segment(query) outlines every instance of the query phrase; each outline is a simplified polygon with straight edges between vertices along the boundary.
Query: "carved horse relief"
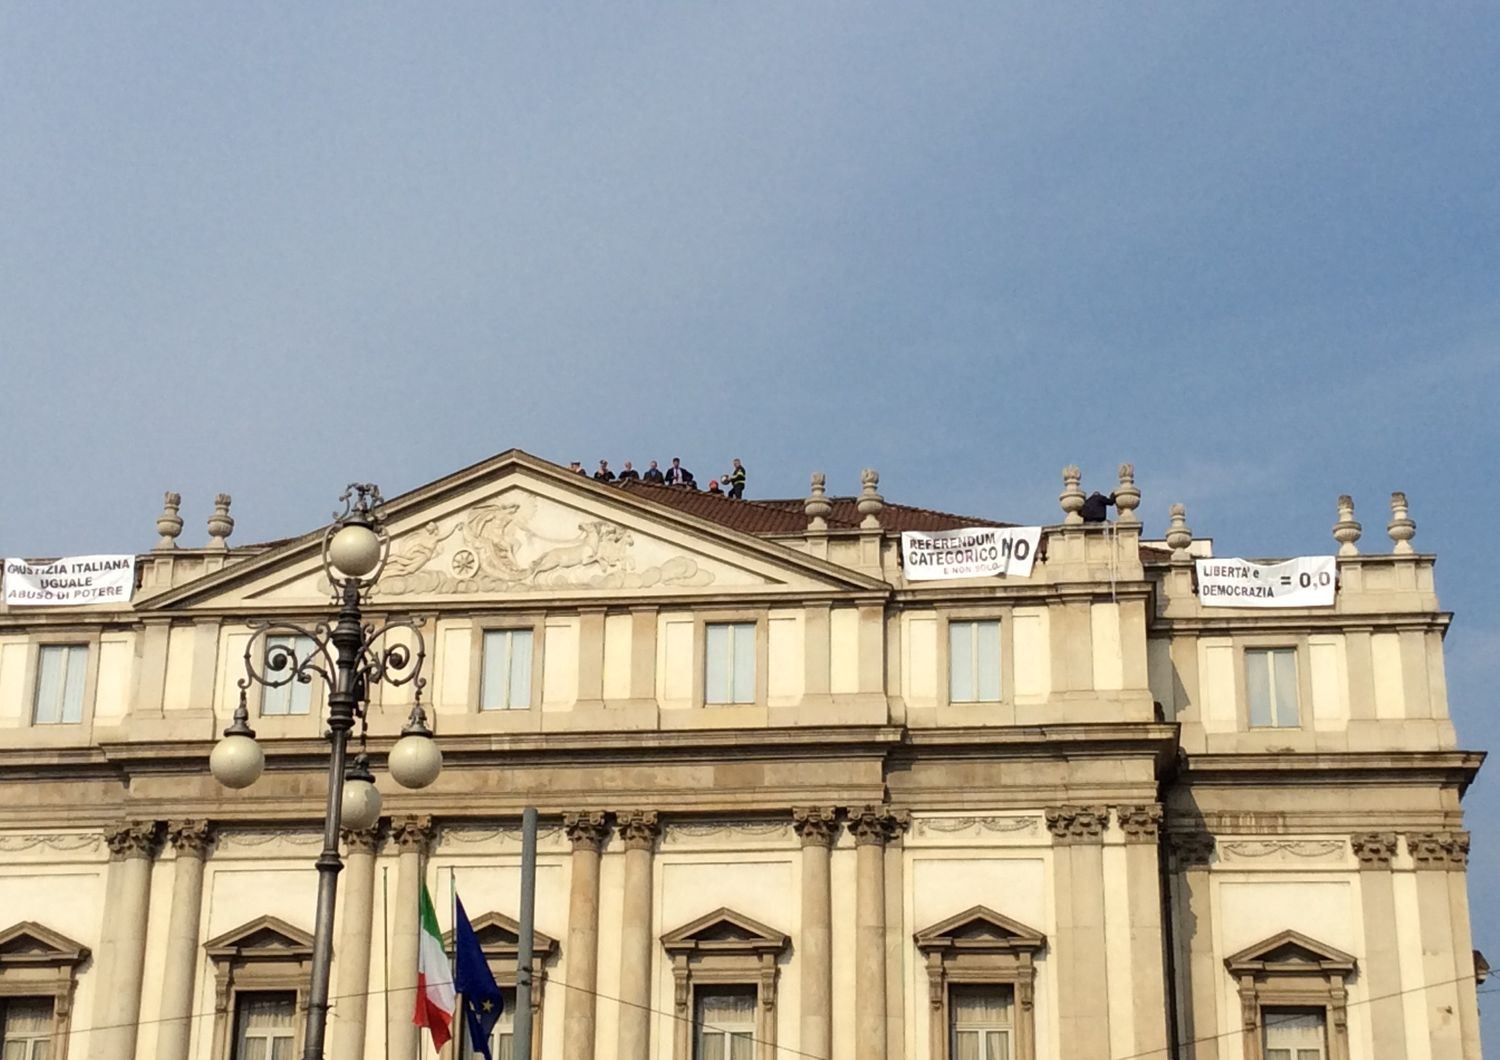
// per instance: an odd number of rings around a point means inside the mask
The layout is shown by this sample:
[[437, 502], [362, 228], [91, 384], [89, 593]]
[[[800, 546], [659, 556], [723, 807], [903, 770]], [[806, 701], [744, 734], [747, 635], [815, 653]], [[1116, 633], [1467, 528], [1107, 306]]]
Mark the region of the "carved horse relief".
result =
[[528, 494], [515, 494], [481, 504], [449, 520], [431, 521], [398, 539], [379, 589], [382, 594], [512, 592], [538, 588], [641, 588], [657, 586], [706, 586], [716, 577], [690, 557], [680, 556], [638, 570], [634, 555], [635, 539], [628, 529], [603, 519], [577, 521], [573, 537], [550, 537], [535, 528], [536, 498]]

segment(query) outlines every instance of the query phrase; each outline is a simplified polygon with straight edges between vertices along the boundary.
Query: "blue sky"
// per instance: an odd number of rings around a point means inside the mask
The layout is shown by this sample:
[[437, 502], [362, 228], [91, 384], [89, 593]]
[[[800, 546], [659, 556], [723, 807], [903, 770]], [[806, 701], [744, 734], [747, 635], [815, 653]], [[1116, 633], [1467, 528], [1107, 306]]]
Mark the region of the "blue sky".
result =
[[[200, 543], [215, 491], [234, 493], [237, 542], [284, 536], [318, 523], [349, 478], [376, 479], [393, 494], [513, 445], [563, 462], [681, 457], [703, 476], [742, 456], [754, 495], [803, 495], [811, 469], [854, 493], [860, 466], [878, 466], [888, 498], [1019, 521], [1052, 521], [1062, 464], [1081, 463], [1087, 487], [1107, 487], [1119, 460], [1134, 460], [1150, 533], [1176, 500], [1223, 554], [1327, 553], [1337, 494], [1353, 493], [1369, 550], [1383, 551], [1390, 490], [1409, 493], [1419, 548], [1436, 552], [1442, 604], [1457, 614], [1448, 642], [1450, 692], [1464, 747], [1494, 744], [1500, 637], [1487, 475], [1500, 451], [1491, 415], [1500, 382], [1500, 15], [1487, 4], [821, 5], [9, 5], [0, 6], [0, 354], [8, 400], [0, 425], [0, 553], [35, 555], [148, 548], [164, 488], [184, 492], [185, 543]], [[1484, 775], [1468, 798], [1477, 945], [1500, 954], [1500, 911], [1479, 897], [1500, 873], [1500, 780]], [[1490, 1040], [1500, 1040], [1498, 1003], [1485, 1005]]]

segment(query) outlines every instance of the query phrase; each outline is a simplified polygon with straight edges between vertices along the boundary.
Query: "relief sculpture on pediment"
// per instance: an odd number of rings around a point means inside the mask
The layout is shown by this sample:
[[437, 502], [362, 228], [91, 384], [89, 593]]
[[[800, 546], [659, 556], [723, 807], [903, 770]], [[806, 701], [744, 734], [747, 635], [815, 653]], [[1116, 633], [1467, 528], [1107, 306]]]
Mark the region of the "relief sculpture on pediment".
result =
[[528, 494], [513, 494], [478, 505], [451, 518], [429, 522], [399, 537], [392, 549], [379, 590], [385, 595], [515, 592], [553, 588], [646, 588], [660, 586], [706, 586], [716, 577], [690, 557], [675, 556], [642, 568], [636, 564], [634, 537], [629, 529], [604, 519], [572, 520], [572, 529], [549, 535], [536, 525], [536, 499]]

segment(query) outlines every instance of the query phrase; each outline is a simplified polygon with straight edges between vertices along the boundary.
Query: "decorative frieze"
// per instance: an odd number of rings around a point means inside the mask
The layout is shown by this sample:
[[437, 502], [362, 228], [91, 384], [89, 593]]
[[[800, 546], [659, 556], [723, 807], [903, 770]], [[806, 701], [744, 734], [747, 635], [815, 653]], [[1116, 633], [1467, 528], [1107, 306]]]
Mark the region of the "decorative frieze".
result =
[[819, 846], [830, 847], [835, 843], [838, 832], [837, 812], [834, 808], [820, 807], [795, 807], [792, 811], [793, 823], [792, 827], [801, 840], [803, 847]]
[[1309, 840], [1273, 838], [1275, 839], [1227, 841], [1221, 845], [1221, 853], [1236, 859], [1267, 859], [1286, 857], [1310, 860], [1343, 856], [1345, 849], [1344, 840]]
[[118, 824], [106, 831], [104, 837], [109, 849], [111, 860], [118, 861], [130, 858], [142, 858], [149, 859], [155, 855], [160, 839], [160, 823], [155, 821], [133, 821]]
[[1168, 833], [1169, 848], [1173, 865], [1176, 871], [1183, 871], [1207, 868], [1212, 860], [1216, 845], [1214, 837], [1206, 831], [1193, 831], [1195, 832]]
[[626, 849], [653, 849], [662, 832], [657, 811], [643, 810], [632, 810], [619, 815], [617, 819], [617, 828]]
[[564, 814], [564, 829], [574, 851], [590, 849], [597, 853], [601, 850], [609, 834], [609, 815], [603, 811], [580, 811]]
[[673, 823], [664, 829], [664, 843], [680, 842], [686, 839], [701, 839], [726, 835], [761, 838], [785, 838], [791, 829], [791, 822], [785, 820], [745, 819]]
[[1062, 806], [1046, 808], [1045, 818], [1048, 829], [1057, 843], [1063, 844], [1100, 842], [1108, 821], [1108, 809], [1102, 806]]
[[1397, 836], [1393, 833], [1370, 832], [1354, 834], [1350, 838], [1351, 849], [1358, 861], [1360, 868], [1366, 870], [1389, 870], [1398, 847]]
[[1157, 804], [1118, 806], [1117, 815], [1126, 843], [1157, 843], [1163, 813], [1161, 807]]
[[50, 834], [10, 835], [0, 836], [0, 852], [9, 853], [17, 853], [40, 847], [61, 852], [72, 852], [95, 851], [104, 841], [103, 836], [97, 833], [74, 834]]
[[963, 833], [1006, 833], [1022, 831], [1035, 831], [1040, 819], [1035, 816], [966, 816], [962, 817], [924, 817], [916, 819], [913, 825], [913, 834], [920, 835], [937, 834], [951, 836]]
[[178, 819], [167, 822], [167, 840], [179, 856], [204, 856], [212, 840], [212, 829], [207, 819]]
[[1416, 868], [1430, 870], [1463, 870], [1467, 868], [1470, 845], [1470, 834], [1466, 831], [1453, 830], [1440, 832], [1410, 833], [1406, 835], [1407, 846]]
[[895, 811], [883, 805], [868, 804], [859, 809], [850, 811], [847, 820], [848, 830], [854, 837], [857, 846], [872, 845], [884, 845], [900, 836], [910, 824], [910, 815], [903, 811]]
[[429, 815], [406, 815], [392, 818], [390, 826], [390, 838], [401, 852], [424, 852], [432, 841], [434, 834], [433, 821]]

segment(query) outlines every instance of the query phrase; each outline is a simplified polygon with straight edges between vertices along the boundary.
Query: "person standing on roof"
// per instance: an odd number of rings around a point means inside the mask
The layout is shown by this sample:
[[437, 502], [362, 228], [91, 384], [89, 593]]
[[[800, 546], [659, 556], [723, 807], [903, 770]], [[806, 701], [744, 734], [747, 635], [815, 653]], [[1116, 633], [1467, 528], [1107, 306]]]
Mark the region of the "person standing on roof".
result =
[[615, 474], [609, 469], [607, 460], [600, 460], [598, 469], [592, 476], [595, 481], [607, 483], [615, 481]]
[[733, 458], [733, 470], [724, 477], [729, 486], [728, 495], [731, 499], [743, 499], [747, 476], [747, 472], [739, 458]]
[[640, 476], [638, 472], [634, 470], [632, 462], [627, 460], [624, 463], [622, 471], [618, 474], [618, 480], [622, 482], [639, 480]]
[[659, 469], [657, 461], [651, 459], [648, 469], [642, 477], [642, 481], [646, 483], [659, 485], [664, 483], [664, 473]]
[[681, 465], [680, 457], [673, 457], [671, 466], [665, 474], [665, 483], [670, 486], [684, 486], [696, 488], [695, 479], [691, 472]]

